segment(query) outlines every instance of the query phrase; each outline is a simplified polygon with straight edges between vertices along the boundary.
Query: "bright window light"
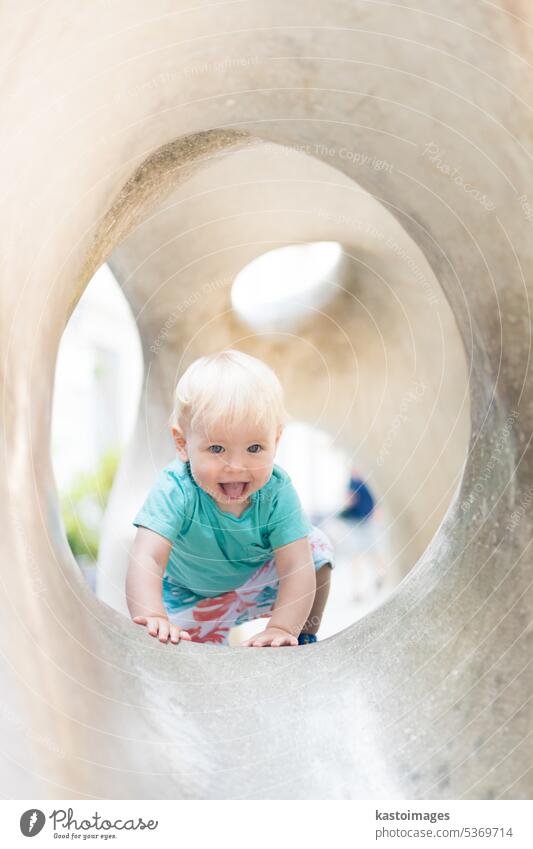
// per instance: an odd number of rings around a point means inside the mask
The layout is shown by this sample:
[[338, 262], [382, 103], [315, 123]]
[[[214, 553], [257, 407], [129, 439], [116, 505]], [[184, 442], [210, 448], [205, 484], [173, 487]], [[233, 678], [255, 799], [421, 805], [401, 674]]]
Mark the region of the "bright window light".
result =
[[231, 296], [233, 307], [242, 319], [252, 327], [259, 330], [286, 328], [291, 325], [310, 308], [317, 309], [323, 307], [335, 293], [335, 286], [342, 283], [344, 251], [338, 242], [314, 242], [300, 245], [291, 245], [270, 251], [257, 257], [238, 273], [233, 284]]

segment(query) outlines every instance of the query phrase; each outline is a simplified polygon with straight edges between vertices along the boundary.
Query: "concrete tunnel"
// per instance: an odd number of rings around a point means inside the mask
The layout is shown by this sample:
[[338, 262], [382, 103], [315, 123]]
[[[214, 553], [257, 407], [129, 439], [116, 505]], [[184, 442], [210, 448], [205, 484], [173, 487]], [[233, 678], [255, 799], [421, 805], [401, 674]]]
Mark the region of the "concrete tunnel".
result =
[[[4, 794], [12, 798], [529, 798], [531, 791], [531, 505], [533, 498], [531, 439], [530, 197], [529, 11], [514, 4], [475, 5], [424, 3], [372, 4], [356, 0], [312, 7], [252, 2], [210, 7], [116, 2], [74, 12], [61, 0], [50, 15], [36, 7], [9, 20], [2, 37], [9, 56], [4, 81], [2, 329], [2, 502], [8, 510], [2, 545], [4, 600], [2, 643]], [[149, 641], [127, 618], [123, 582], [133, 530], [130, 520], [155, 474], [174, 456], [166, 422], [176, 375], [199, 355], [231, 345], [265, 359], [282, 378], [291, 414], [324, 427], [344, 450], [363, 456], [388, 519], [397, 587], [379, 608], [341, 632], [296, 654], [195, 645], [165, 646]], [[108, 261], [137, 321], [146, 369], [137, 423], [118, 472], [106, 517], [96, 597], [82, 580], [62, 527], [49, 447], [55, 362], [61, 335], [90, 278]], [[231, 287], [237, 273], [255, 257], [282, 245], [332, 240], [343, 246], [342, 272], [321, 309], [305, 309], [294, 326], [270, 333], [255, 333], [231, 306]], [[424, 387], [383, 465], [374, 461], [413, 382]]]

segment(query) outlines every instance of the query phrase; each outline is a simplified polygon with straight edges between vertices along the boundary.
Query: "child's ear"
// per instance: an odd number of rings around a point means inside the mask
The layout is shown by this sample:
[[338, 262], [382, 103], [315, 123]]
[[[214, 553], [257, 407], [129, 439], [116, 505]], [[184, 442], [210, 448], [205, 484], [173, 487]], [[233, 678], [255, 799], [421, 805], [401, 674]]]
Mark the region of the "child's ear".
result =
[[177, 452], [181, 459], [185, 462], [188, 460], [188, 455], [186, 447], [186, 440], [181, 430], [173, 425], [171, 429], [173, 439]]
[[283, 425], [279, 425], [276, 435], [275, 446], [277, 447], [278, 444], [284, 428], [283, 429]]

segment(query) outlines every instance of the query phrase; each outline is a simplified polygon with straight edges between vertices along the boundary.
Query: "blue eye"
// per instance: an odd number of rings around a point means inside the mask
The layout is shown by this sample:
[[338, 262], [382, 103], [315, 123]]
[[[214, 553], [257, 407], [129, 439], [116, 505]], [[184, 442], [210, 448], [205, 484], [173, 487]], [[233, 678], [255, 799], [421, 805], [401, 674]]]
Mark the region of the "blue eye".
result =
[[[258, 453], [261, 449], [261, 445], [257, 444], [254, 444], [248, 448], [248, 451], [251, 453]], [[259, 449], [257, 450], [251, 450], [253, 449]]]
[[[207, 449], [212, 453], [217, 454], [221, 453], [224, 449], [221, 445], [212, 445]], [[220, 449], [220, 451], [219, 450], [215, 449]]]

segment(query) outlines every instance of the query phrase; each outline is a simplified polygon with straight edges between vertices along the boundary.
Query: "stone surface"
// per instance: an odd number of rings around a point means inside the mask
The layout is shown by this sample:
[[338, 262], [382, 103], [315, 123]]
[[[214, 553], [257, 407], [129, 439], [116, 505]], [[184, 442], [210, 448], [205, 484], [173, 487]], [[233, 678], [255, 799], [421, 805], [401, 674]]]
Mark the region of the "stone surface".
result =
[[[255, 2], [191, 8], [175, 2], [105, 3], [75, 9], [63, 1], [6, 19], [2, 37], [7, 63], [1, 86], [4, 117], [1, 220], [3, 237], [0, 326], [2, 405], [1, 501], [6, 519], [0, 541], [4, 600], [1, 624], [3, 795], [15, 798], [525, 798], [531, 797], [531, 505], [532, 501], [531, 256], [529, 9], [516, 3], [471, 4], [438, 2], [293, 4]], [[427, 387], [382, 466], [373, 469], [378, 493], [391, 518], [400, 584], [384, 604], [341, 633], [310, 647], [274, 652], [192, 645], [160, 646], [122, 615], [120, 587], [130, 532], [128, 519], [155, 472], [171, 455], [165, 415], [176, 372], [197, 354], [229, 343], [259, 354], [281, 371], [295, 416], [323, 423], [349, 452], [360, 445], [371, 465], [413, 380]], [[109, 259], [138, 322], [145, 354], [146, 378], [136, 431], [119, 474], [108, 519], [99, 599], [87, 588], [73, 560], [62, 529], [49, 453], [50, 416], [55, 360], [62, 331], [93, 272]], [[339, 239], [351, 259], [347, 284], [320, 316], [306, 316], [292, 340], [252, 338], [228, 307], [232, 276], [251, 258], [284, 242]]]

